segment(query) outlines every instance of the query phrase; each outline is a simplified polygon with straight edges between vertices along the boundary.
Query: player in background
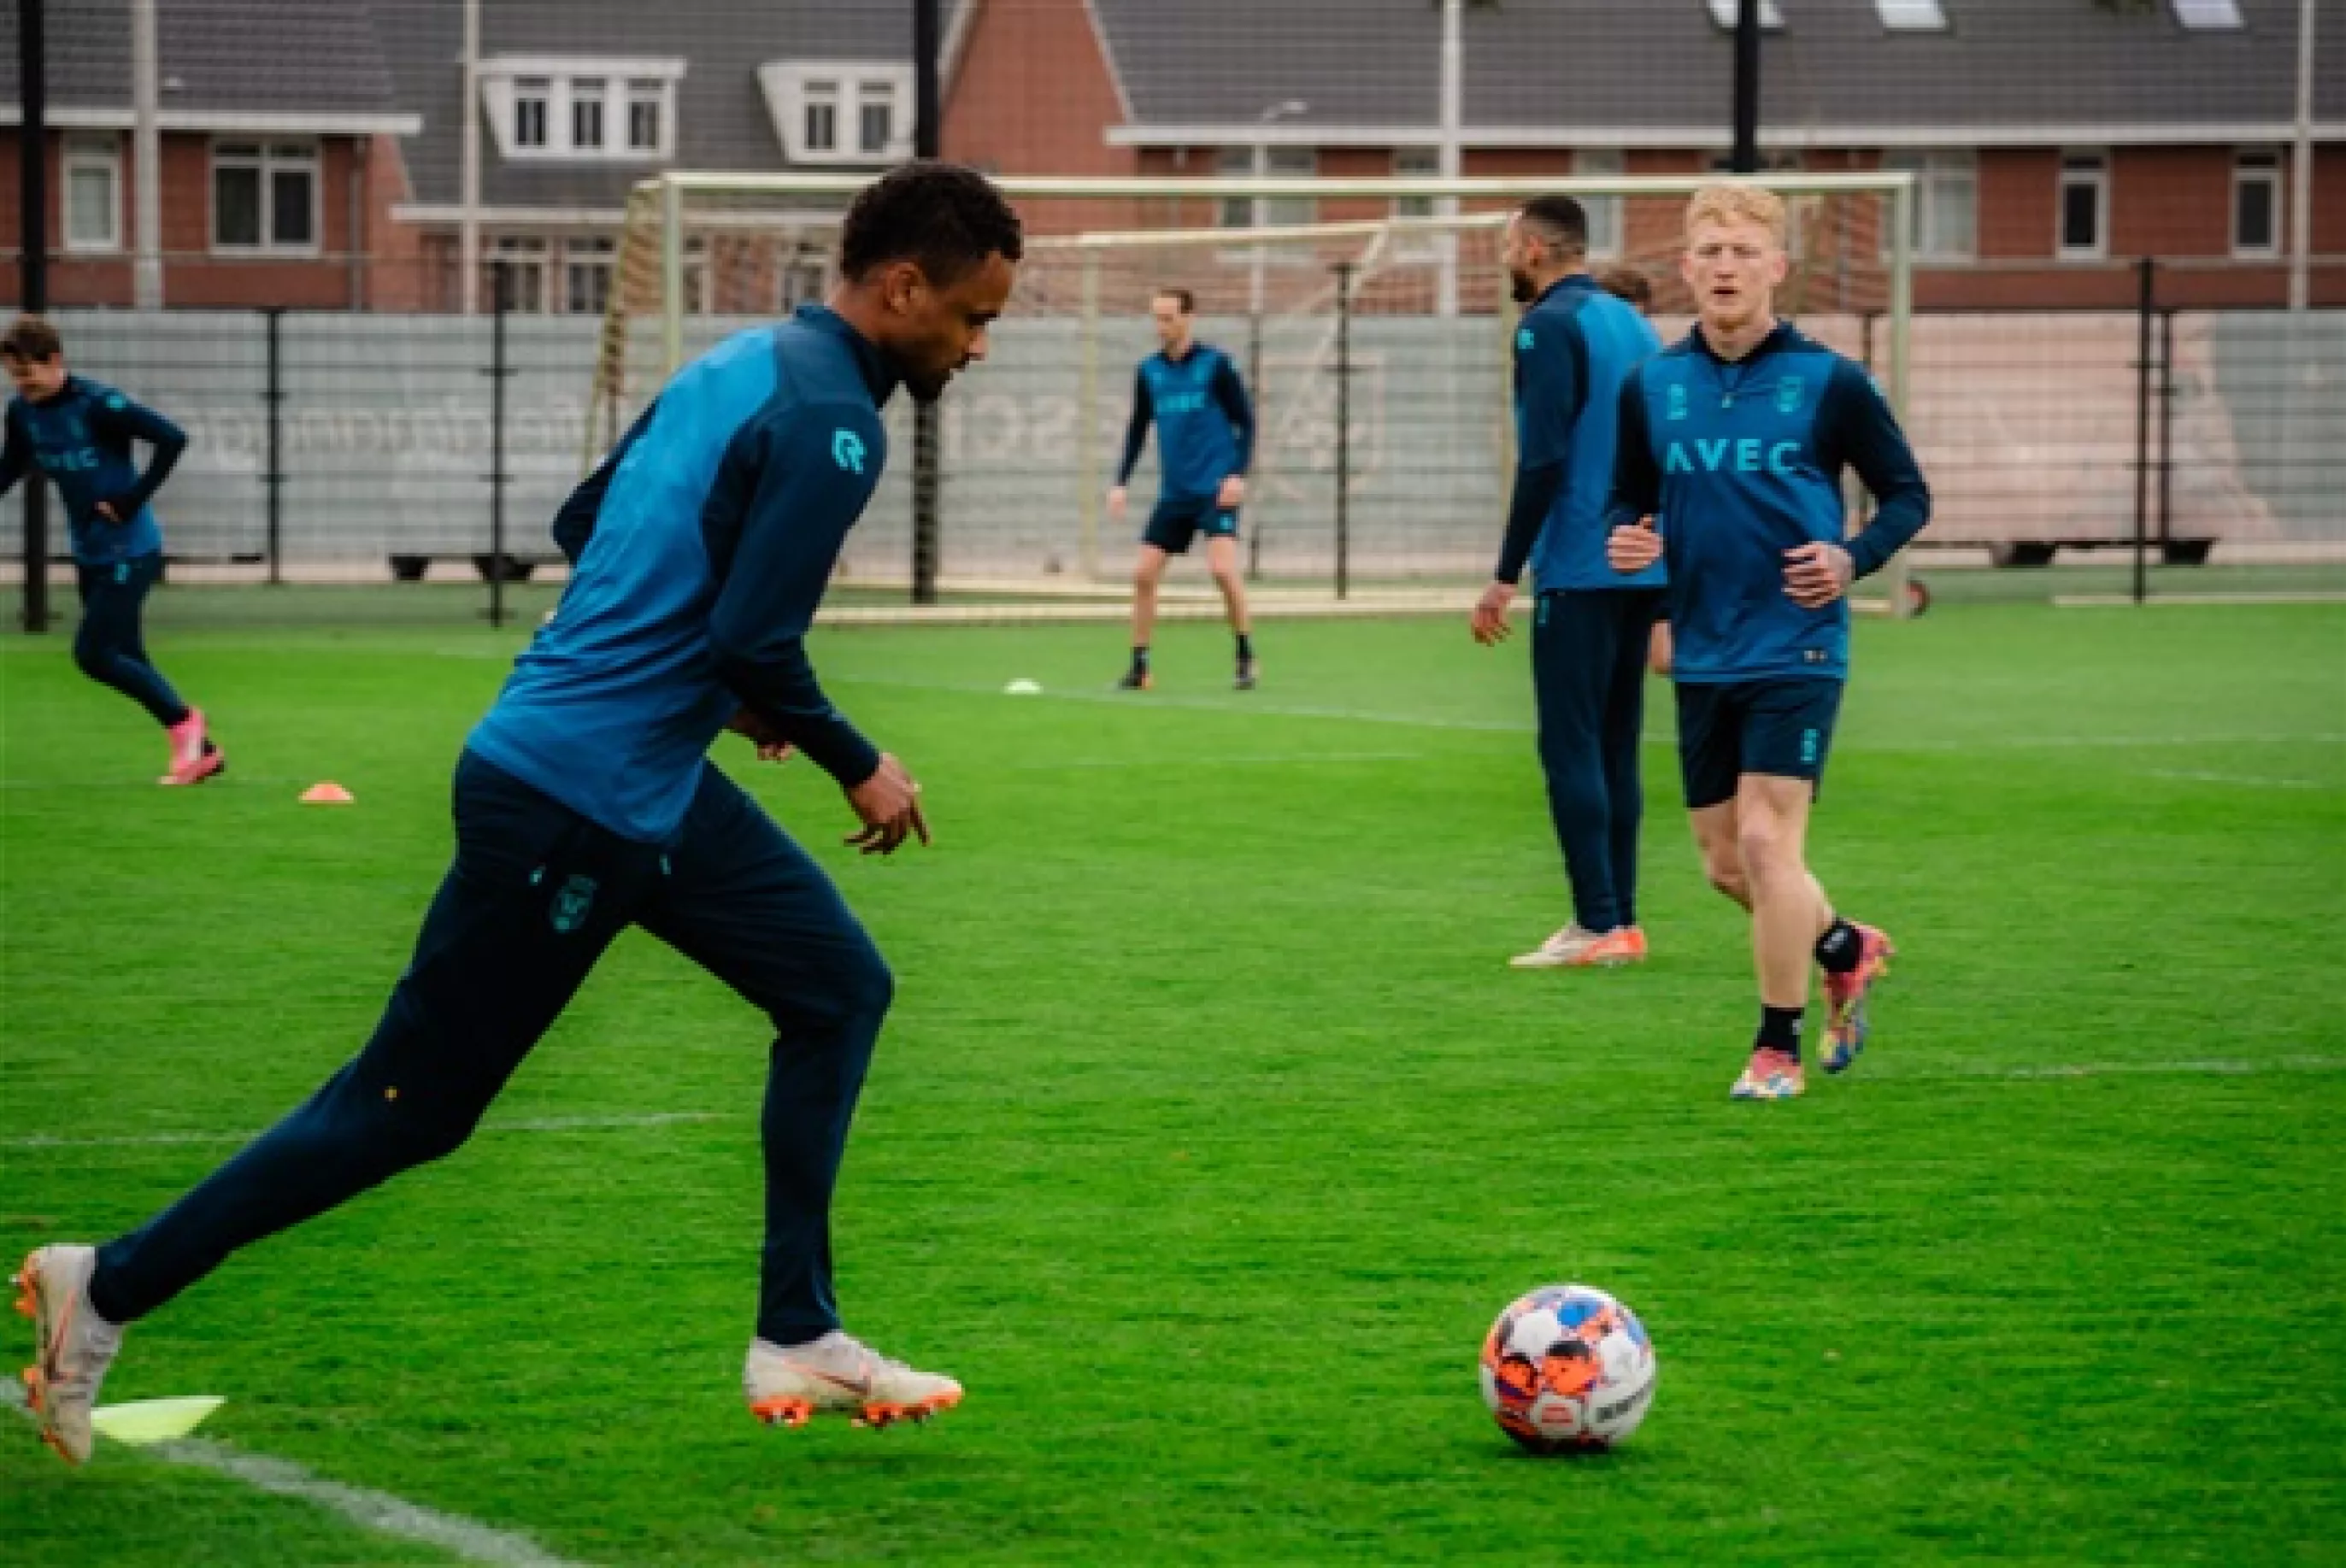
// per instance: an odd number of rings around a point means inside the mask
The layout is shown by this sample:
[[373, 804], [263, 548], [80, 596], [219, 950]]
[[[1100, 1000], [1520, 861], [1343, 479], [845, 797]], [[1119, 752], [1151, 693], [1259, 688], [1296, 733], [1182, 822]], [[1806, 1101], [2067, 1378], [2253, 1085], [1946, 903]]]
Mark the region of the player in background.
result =
[[754, 1415], [794, 1426], [825, 1411], [875, 1424], [927, 1417], [961, 1400], [959, 1384], [878, 1355], [842, 1331], [832, 1289], [830, 1210], [846, 1135], [894, 983], [888, 966], [823, 871], [705, 756], [729, 724], [772, 756], [791, 746], [834, 778], [862, 828], [849, 842], [882, 855], [927, 832], [916, 783], [832, 706], [817, 681], [804, 642], [844, 539], [878, 484], [887, 454], [879, 410], [900, 383], [925, 402], [987, 348], [987, 329], [1007, 301], [1023, 244], [1017, 216], [982, 175], [948, 164], [909, 163], [863, 189], [843, 219], [838, 282], [827, 304], [731, 337], [680, 372], [559, 512], [553, 533], [575, 569], [554, 620], [539, 630], [457, 763], [454, 789], [456, 856], [372, 1040], [309, 1100], [148, 1224], [101, 1247], [50, 1245], [31, 1254], [18, 1278], [38, 1332], [38, 1362], [26, 1373], [46, 1438], [72, 1462], [89, 1457], [91, 1407], [123, 1331], [250, 1246], [457, 1147], [623, 929], [638, 924], [702, 966], [768, 1015], [774, 1030], [763, 1115], [765, 1243], [743, 1387]]
[[[1867, 1040], [1867, 995], [1894, 951], [1886, 934], [1841, 916], [1806, 866], [1807, 834], [1849, 668], [1850, 585], [1883, 566], [1929, 520], [1931, 493], [1891, 410], [1864, 369], [1776, 319], [1772, 297], [1788, 272], [1783, 202], [1761, 187], [1729, 183], [1704, 188], [1688, 204], [1681, 273], [1698, 305], [1698, 326], [1683, 340], [1645, 363], [1621, 391], [1621, 439], [1607, 550], [1617, 570], [1636, 575], [1668, 558], [1682, 777], [1695, 833], [1711, 884], [1750, 911], [1761, 1013], [1750, 1059], [1730, 1090], [1735, 1098], [1781, 1099], [1802, 1093], [1801, 1036], [1811, 961], [1822, 969], [1830, 1017], [1821, 1064], [1830, 1074], [1848, 1069]], [[1853, 467], [1879, 504], [1872, 522], [1848, 539], [1840, 483]]]
[[[1641, 268], [1621, 263], [1596, 274], [1598, 286], [1631, 306], [1649, 320], [1652, 314], [1653, 290], [1651, 281]], [[1651, 635], [1647, 667], [1653, 675], [1668, 677], [1671, 666], [1671, 632], [1666, 612], [1656, 620]]]
[[[208, 734], [204, 713], [187, 705], [152, 661], [144, 645], [141, 616], [145, 598], [163, 572], [163, 536], [151, 504], [188, 443], [180, 427], [109, 386], [68, 372], [61, 336], [46, 320], [21, 316], [0, 339], [0, 358], [16, 392], [6, 409], [5, 446], [0, 446], [0, 494], [5, 494], [35, 465], [56, 484], [63, 503], [84, 612], [73, 649], [82, 673], [138, 703], [167, 732], [169, 767], [158, 782], [167, 786], [192, 785], [223, 771], [226, 760]], [[143, 474], [134, 462], [134, 443], [144, 442], [153, 452]]]
[[1142, 536], [1135, 575], [1131, 660], [1117, 687], [1146, 690], [1152, 683], [1149, 657], [1158, 589], [1171, 555], [1185, 554], [1198, 534], [1206, 535], [1208, 565], [1222, 597], [1235, 640], [1235, 687], [1242, 691], [1256, 686], [1258, 674], [1238, 549], [1239, 517], [1256, 432], [1253, 413], [1241, 377], [1228, 355], [1193, 337], [1194, 296], [1185, 289], [1168, 288], [1157, 292], [1150, 310], [1161, 348], [1138, 365], [1123, 453], [1107, 504], [1112, 519], [1126, 516], [1128, 483], [1154, 423], [1159, 434], [1160, 494]]
[[1611, 966], [1644, 960], [1648, 944], [1635, 913], [1643, 793], [1639, 764], [1647, 653], [1666, 575], [1658, 562], [1635, 575], [1617, 573], [1606, 561], [1605, 519], [1612, 484], [1620, 389], [1635, 366], [1660, 346], [1637, 311], [1598, 287], [1586, 269], [1587, 218], [1576, 199], [1553, 195], [1534, 199], [1512, 217], [1502, 249], [1515, 299], [1527, 306], [1515, 334], [1514, 366], [1519, 456], [1505, 534], [1493, 577], [1474, 608], [1470, 627], [1477, 641], [1491, 647], [1509, 635], [1508, 610], [1527, 562], [1537, 584], [1532, 648], [1540, 761], [1570, 888], [1573, 918], [1533, 950], [1510, 960], [1516, 968]]

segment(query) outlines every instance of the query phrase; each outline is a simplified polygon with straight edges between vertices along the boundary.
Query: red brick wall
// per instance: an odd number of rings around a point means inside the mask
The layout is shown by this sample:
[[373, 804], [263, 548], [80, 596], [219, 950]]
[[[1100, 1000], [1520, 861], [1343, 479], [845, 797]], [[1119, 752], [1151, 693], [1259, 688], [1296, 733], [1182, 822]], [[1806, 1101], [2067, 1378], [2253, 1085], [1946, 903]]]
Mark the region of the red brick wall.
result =
[[[1137, 171], [1136, 150], [1108, 146], [1105, 132], [1124, 119], [1114, 82], [1082, 0], [972, 0], [975, 6], [954, 76], [945, 95], [940, 143], [944, 156], [999, 173], [1114, 176]], [[1021, 208], [1030, 232], [1048, 233], [1132, 226], [1137, 209], [1131, 203], [1039, 201]]]

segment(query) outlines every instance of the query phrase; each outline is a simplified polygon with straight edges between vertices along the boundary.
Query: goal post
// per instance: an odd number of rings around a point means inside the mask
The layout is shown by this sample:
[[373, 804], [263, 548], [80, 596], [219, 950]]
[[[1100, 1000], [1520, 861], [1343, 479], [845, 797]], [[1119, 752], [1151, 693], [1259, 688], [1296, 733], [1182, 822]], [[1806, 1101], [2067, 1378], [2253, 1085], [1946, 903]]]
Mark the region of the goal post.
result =
[[[1513, 461], [1508, 361], [1515, 310], [1497, 253], [1506, 216], [1525, 199], [1554, 192], [1580, 198], [1592, 215], [1592, 269], [1626, 268], [1644, 277], [1665, 341], [1687, 330], [1693, 304], [1677, 276], [1684, 199], [1719, 176], [1480, 178], [1000, 178], [997, 183], [1028, 222], [1026, 262], [986, 364], [956, 387], [942, 407], [944, 577], [949, 596], [1010, 601], [1120, 595], [1130, 563], [1103, 514], [1136, 364], [1157, 346], [1147, 318], [1151, 295], [1178, 286], [1196, 297], [1199, 335], [1238, 361], [1257, 402], [1260, 437], [1247, 512], [1247, 561], [1264, 597], [1328, 598], [1341, 584], [1369, 601], [1410, 591], [1431, 604], [1479, 580], [1494, 548]], [[727, 333], [822, 295], [841, 216], [868, 176], [671, 172], [643, 181], [630, 198], [583, 433], [586, 462], [609, 447], [674, 370]], [[1910, 396], [1913, 176], [1906, 171], [1775, 172], [1749, 178], [1787, 199], [1793, 262], [1779, 311], [1874, 370], [1902, 415]], [[904, 582], [909, 557], [909, 484], [891, 474], [842, 561], [843, 576], [879, 587]], [[1903, 556], [1874, 581], [1861, 608], [1906, 611]]]

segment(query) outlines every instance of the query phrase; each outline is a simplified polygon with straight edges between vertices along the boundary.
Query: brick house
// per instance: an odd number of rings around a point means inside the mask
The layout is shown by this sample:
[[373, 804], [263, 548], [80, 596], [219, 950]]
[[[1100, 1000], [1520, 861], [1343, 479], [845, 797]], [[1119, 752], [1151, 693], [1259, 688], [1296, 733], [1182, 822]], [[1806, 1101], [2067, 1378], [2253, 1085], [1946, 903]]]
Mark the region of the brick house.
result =
[[[164, 0], [158, 12], [160, 224], [164, 300], [173, 306], [395, 307], [409, 300], [413, 277], [400, 267], [403, 237], [389, 212], [405, 185], [399, 138], [420, 130], [418, 116], [400, 107], [368, 7], [272, 0], [192, 5]], [[133, 300], [134, 159], [128, 0], [78, 0], [47, 8], [49, 297], [58, 306], [127, 305]], [[19, 300], [21, 111], [15, 8], [0, 16], [0, 290]]]
[[[1822, 169], [1910, 167], [1920, 175], [1918, 302], [1929, 308], [2123, 305], [2134, 300], [2133, 258], [2149, 255], [2172, 262], [2161, 288], [2169, 304], [2279, 304], [2285, 297], [2298, 0], [1768, 0], [1761, 147], [1771, 166]], [[1183, 7], [1178, 27], [1161, 0], [975, 0], [946, 110], [946, 150], [1005, 172], [1374, 176], [1435, 172], [1440, 15], [1428, 0], [1210, 0]], [[1732, 78], [1731, 0], [1504, 0], [1470, 5], [1464, 23], [1463, 171], [1469, 175], [1703, 172], [1724, 160]], [[2316, 70], [2313, 300], [2346, 305], [2346, 70]], [[1159, 204], [1036, 216], [1086, 226], [1218, 221], [1207, 209], [1165, 211]], [[1668, 242], [1668, 212], [1632, 212], [1599, 232], [1605, 249], [1648, 254]], [[1263, 202], [1266, 221], [1372, 217], [1372, 204]], [[2346, 57], [2346, 0], [2320, 0], [2322, 57]], [[1248, 205], [1235, 202], [1220, 219], [1242, 227]]]

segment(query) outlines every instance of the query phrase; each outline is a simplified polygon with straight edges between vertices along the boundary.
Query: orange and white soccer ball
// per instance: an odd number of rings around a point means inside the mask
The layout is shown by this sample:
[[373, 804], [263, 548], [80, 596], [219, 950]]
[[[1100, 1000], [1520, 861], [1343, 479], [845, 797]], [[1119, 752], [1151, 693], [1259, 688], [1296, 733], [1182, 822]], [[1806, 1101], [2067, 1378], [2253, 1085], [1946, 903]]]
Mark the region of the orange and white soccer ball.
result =
[[1583, 1285], [1545, 1286], [1514, 1301], [1499, 1315], [1484, 1344], [1479, 1374], [1484, 1399], [1500, 1427], [1524, 1447], [1542, 1455], [1604, 1450], [1627, 1438], [1641, 1424], [1653, 1399], [1658, 1369], [1650, 1339], [1635, 1313], [1607, 1293]]

